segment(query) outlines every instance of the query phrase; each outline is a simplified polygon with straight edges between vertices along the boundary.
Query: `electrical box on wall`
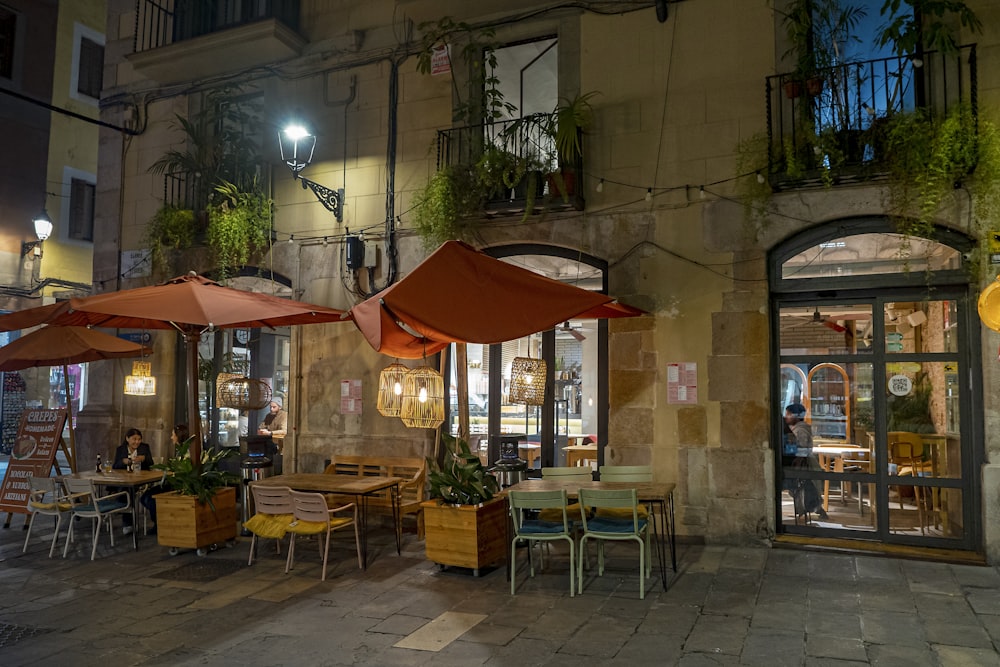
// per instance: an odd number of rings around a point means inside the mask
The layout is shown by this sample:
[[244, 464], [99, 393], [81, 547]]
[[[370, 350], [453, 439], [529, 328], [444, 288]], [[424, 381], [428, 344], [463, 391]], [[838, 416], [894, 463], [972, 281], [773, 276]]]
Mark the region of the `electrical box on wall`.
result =
[[364, 264], [364, 245], [360, 239], [355, 236], [347, 236], [345, 241], [346, 255], [346, 264], [348, 269], [355, 270], [362, 268]]
[[375, 241], [365, 241], [363, 247], [363, 266], [366, 268], [377, 268], [377, 247]]

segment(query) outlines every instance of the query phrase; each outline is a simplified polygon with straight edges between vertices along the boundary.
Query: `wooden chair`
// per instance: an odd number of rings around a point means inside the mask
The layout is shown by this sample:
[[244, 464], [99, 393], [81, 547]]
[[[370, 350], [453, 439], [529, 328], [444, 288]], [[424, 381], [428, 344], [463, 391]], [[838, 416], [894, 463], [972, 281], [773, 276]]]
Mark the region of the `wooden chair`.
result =
[[[922, 477], [933, 476], [932, 462], [925, 460], [925, 456], [923, 440], [919, 434], [910, 432], [888, 432], [887, 436], [888, 444], [888, 455], [890, 466], [889, 472], [899, 476]], [[921, 534], [925, 534], [926, 528], [924, 506], [926, 501], [924, 488], [918, 486], [912, 486], [920, 526]], [[903, 509], [903, 500], [900, 496], [900, 509]], [[895, 465], [895, 473], [891, 467]]]
[[50, 546], [49, 557], [52, 557], [60, 531], [62, 519], [65, 514], [68, 518], [72, 511], [72, 504], [66, 496], [65, 490], [61, 482], [55, 478], [31, 476], [29, 480], [28, 510], [31, 514], [23, 547], [22, 552], [26, 552], [28, 544], [37, 514], [55, 517], [55, 526]]
[[[130, 494], [126, 491], [120, 491], [99, 497], [95, 486], [91, 480], [80, 480], [66, 477], [62, 480], [72, 507], [73, 517], [90, 518], [93, 525], [92, 540], [93, 538], [91, 560], [95, 559], [97, 546], [101, 529], [106, 522], [112, 548], [114, 545], [114, 534], [112, 519], [114, 515], [131, 511]], [[65, 559], [70, 544], [73, 540], [74, 526], [75, 521], [70, 521], [69, 528], [63, 554]]]
[[[349, 503], [340, 507], [328, 508], [326, 497], [321, 493], [294, 491], [290, 491], [293, 504], [293, 520], [286, 529], [291, 534], [286, 565], [286, 574], [293, 568], [295, 555], [295, 539], [297, 535], [325, 535], [325, 539], [320, 546], [323, 551], [323, 562], [321, 580], [325, 581], [330, 539], [333, 531], [350, 526], [354, 527], [356, 547], [359, 568], [363, 568], [360, 540], [357, 518], [357, 507], [355, 503]], [[350, 516], [335, 516], [343, 512], [350, 512]]]
[[[580, 488], [579, 493], [579, 501], [586, 507], [594, 507], [596, 511], [594, 518], [588, 518], [586, 513], [582, 513], [583, 533], [580, 539], [578, 574], [578, 591], [582, 591], [583, 573], [586, 557], [586, 543], [588, 539], [598, 539], [598, 576], [602, 576], [604, 571], [604, 541], [636, 541], [639, 546], [639, 577], [640, 599], [644, 599], [645, 587], [645, 578], [651, 575], [650, 527], [649, 520], [638, 517], [637, 491], [633, 489], [610, 490], [606, 489], [590, 489]], [[629, 519], [615, 518], [601, 515], [601, 509], [628, 510]]]
[[[519, 541], [527, 541], [529, 546], [529, 564], [530, 576], [534, 577], [535, 570], [530, 551], [531, 541], [549, 543], [560, 539], [569, 542], [570, 578], [570, 597], [574, 595], [575, 540], [573, 536], [574, 521], [569, 519], [566, 490], [557, 491], [511, 491], [508, 496], [515, 535], [511, 542], [511, 595], [515, 595], [516, 579], [516, 548]], [[557, 521], [541, 519], [541, 512], [557, 512], [559, 517]], [[535, 519], [527, 518], [525, 513], [530, 510], [539, 510], [539, 518]]]
[[252, 533], [248, 566], [253, 564], [258, 537], [266, 539], [274, 539], [279, 555], [281, 541], [287, 533], [289, 524], [294, 520], [294, 509], [290, 487], [269, 487], [257, 485], [252, 485], [251, 490], [254, 500], [255, 514], [242, 526]]

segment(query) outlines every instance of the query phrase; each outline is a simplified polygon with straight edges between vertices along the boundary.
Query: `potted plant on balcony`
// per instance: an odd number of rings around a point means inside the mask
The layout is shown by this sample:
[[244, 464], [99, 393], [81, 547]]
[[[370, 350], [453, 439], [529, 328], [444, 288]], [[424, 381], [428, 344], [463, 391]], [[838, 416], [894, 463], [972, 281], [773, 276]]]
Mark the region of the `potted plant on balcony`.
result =
[[558, 192], [565, 202], [577, 193], [576, 176], [582, 165], [582, 137], [593, 121], [593, 108], [590, 100], [597, 95], [598, 91], [578, 94], [571, 98], [561, 98], [552, 113], [551, 129], [556, 153], [557, 170], [549, 174], [548, 180], [550, 192]]
[[429, 500], [423, 502], [425, 529], [425, 544], [427, 558], [443, 567], [448, 565], [469, 568], [477, 575], [481, 569], [503, 559], [506, 554], [506, 530], [507, 512], [505, 499], [494, 496], [500, 490], [497, 480], [483, 466], [477, 454], [471, 451], [466, 441], [442, 433], [442, 441], [445, 450], [443, 463], [428, 457]]
[[157, 536], [159, 545], [170, 546], [172, 555], [181, 548], [196, 549], [199, 555], [207, 554], [207, 548], [235, 539], [237, 518], [235, 484], [239, 480], [236, 476], [221, 469], [221, 461], [235, 454], [233, 450], [221, 449], [215, 452], [203, 451], [199, 466], [189, 456], [190, 440], [177, 446], [176, 455], [152, 467], [166, 472], [164, 483], [171, 491], [154, 495], [157, 508]]
[[843, 45], [850, 41], [858, 41], [855, 30], [860, 20], [866, 16], [866, 11], [863, 7], [851, 4], [843, 0], [792, 0], [787, 3], [782, 19], [786, 32], [788, 48], [782, 57], [794, 59], [795, 67], [792, 73], [784, 82], [786, 95], [791, 98], [801, 95], [804, 90], [814, 97], [822, 93], [826, 85], [826, 78], [837, 73], [833, 67], [844, 63]]

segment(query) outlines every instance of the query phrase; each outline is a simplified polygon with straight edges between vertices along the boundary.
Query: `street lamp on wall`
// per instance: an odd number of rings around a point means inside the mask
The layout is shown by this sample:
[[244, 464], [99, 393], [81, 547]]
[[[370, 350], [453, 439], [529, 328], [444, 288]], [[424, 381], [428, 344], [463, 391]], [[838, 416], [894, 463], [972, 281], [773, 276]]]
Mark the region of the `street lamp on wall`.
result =
[[282, 159], [292, 172], [294, 177], [300, 181], [303, 189], [309, 188], [326, 209], [334, 214], [338, 222], [343, 222], [343, 210], [344, 188], [333, 190], [301, 176], [301, 171], [311, 163], [317, 138], [301, 125], [293, 124], [286, 127], [278, 133], [280, 151]]
[[43, 211], [33, 219], [33, 223], [37, 239], [36, 241], [22, 242], [21, 256], [23, 257], [33, 251], [36, 257], [41, 256], [41, 248], [42, 244], [51, 234], [54, 225], [43, 208]]

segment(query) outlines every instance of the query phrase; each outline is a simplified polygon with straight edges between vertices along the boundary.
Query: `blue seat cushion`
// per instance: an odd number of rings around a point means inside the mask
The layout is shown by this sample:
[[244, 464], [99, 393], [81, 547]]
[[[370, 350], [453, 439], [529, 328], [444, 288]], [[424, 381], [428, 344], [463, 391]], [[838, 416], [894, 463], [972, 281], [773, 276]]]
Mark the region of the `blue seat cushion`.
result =
[[[564, 532], [564, 527], [562, 521], [557, 522], [537, 520], [526, 520], [521, 524], [520, 533], [525, 534], [556, 534]], [[573, 521], [568, 521], [568, 530], [573, 531]]]
[[[634, 533], [634, 525], [632, 519], [624, 520], [601, 516], [599, 515], [587, 522], [587, 530], [593, 532], [616, 533]], [[640, 531], [645, 528], [646, 520], [642, 519], [638, 521], [638, 526]]]
[[[108, 501], [98, 501], [97, 508], [100, 513], [106, 513], [126, 508], [126, 504], [124, 501], [114, 500]], [[74, 510], [78, 512], [95, 512], [94, 504], [88, 504], [86, 505], [79, 505], [74, 507]]]

